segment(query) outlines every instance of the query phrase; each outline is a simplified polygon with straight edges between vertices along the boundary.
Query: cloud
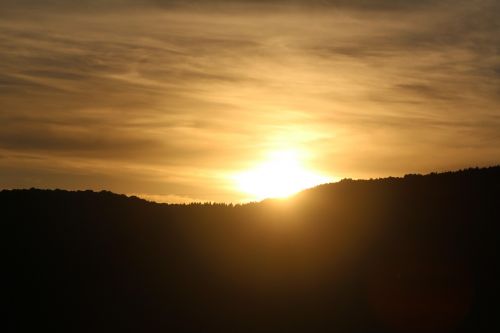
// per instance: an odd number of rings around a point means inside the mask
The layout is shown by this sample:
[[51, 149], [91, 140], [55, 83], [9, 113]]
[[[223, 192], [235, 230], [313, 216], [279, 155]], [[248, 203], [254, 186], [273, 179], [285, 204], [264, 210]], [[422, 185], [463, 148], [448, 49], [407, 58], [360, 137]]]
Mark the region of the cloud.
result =
[[[457, 1], [340, 1], [104, 1], [7, 1], [2, 2], [0, 37], [0, 121], [5, 128], [0, 132], [1, 170], [11, 178], [4, 177], [0, 186], [28, 185], [33, 176], [44, 186], [79, 187], [70, 177], [77, 174], [82, 183], [126, 193], [226, 200], [240, 199], [225, 175], [253, 165], [268, 151], [291, 147], [310, 151], [311, 166], [334, 176], [354, 177], [420, 171], [493, 162], [500, 153], [499, 89], [499, 3], [493, 0]], [[414, 159], [419, 159], [418, 170], [409, 170]]]
[[127, 7], [146, 7], [150, 6], [164, 8], [188, 8], [195, 9], [199, 6], [209, 7], [242, 5], [255, 7], [260, 6], [271, 5], [315, 7], [353, 8], [359, 10], [374, 10], [378, 11], [395, 10], [402, 10], [430, 6], [442, 3], [453, 3], [449, 0], [422, 0], [418, 1], [408, 0], [380, 0], [376, 1], [366, 0], [138, 0], [82, 0], [77, 3], [65, 0], [4, 0], [4, 6], [9, 7], [24, 7], [51, 8], [53, 7], [66, 9], [69, 8], [80, 8], [97, 9]]
[[183, 196], [167, 194], [166, 195], [156, 194], [152, 195], [152, 194], [133, 193], [128, 195], [132, 196], [136, 196], [143, 199], [159, 203], [180, 204], [184, 203], [199, 202], [207, 202], [202, 200], [194, 198]]

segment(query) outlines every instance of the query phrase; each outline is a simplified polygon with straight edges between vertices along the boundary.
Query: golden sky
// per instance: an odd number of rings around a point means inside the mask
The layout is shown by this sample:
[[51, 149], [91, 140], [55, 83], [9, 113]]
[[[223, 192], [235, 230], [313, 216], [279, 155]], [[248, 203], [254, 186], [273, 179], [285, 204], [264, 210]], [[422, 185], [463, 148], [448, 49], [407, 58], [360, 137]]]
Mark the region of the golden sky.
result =
[[377, 177], [500, 164], [500, 2], [496, 0], [355, 0], [235, 1], [29, 0], [2, 0], [0, 6], [0, 188], [28, 187], [109, 190], [168, 202], [199, 201], [237, 201], [250, 199], [235, 186], [234, 175], [254, 169], [274, 152], [291, 151], [298, 153], [305, 168], [332, 179]]

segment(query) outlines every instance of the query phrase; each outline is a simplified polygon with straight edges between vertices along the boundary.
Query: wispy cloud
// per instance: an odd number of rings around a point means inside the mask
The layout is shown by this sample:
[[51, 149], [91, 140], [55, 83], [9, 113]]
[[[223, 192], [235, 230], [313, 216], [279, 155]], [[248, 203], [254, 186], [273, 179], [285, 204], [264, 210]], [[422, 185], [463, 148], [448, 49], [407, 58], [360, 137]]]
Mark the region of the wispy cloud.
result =
[[239, 197], [225, 175], [251, 165], [267, 151], [291, 146], [311, 152], [310, 166], [335, 176], [361, 177], [405, 173], [500, 162], [500, 93], [500, 35], [499, 2], [493, 0], [361, 1], [141, 1], [6, 1], [2, 2], [0, 29], [0, 150], [1, 187], [11, 187], [36, 185], [50, 187], [101, 187], [127, 193], [238, 201]]

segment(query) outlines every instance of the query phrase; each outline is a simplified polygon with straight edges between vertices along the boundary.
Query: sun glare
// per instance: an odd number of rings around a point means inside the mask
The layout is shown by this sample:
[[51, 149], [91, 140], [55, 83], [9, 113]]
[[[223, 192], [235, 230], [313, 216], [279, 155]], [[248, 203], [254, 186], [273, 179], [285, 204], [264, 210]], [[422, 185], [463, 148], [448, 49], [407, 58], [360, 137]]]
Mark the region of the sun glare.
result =
[[312, 187], [323, 183], [330, 182], [331, 178], [306, 169], [302, 164], [299, 154], [294, 151], [280, 151], [271, 154], [267, 160], [252, 169], [235, 176], [235, 180], [239, 190], [252, 196], [252, 200], [261, 200], [267, 198], [284, 198], [292, 195], [304, 189]]

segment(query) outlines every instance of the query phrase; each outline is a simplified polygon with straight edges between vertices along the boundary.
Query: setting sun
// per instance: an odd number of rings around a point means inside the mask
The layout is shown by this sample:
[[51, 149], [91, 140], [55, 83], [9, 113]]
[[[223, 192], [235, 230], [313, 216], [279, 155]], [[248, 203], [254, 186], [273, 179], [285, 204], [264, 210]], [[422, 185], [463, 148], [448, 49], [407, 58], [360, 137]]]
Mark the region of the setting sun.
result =
[[267, 198], [283, 198], [294, 194], [304, 189], [309, 188], [323, 183], [332, 182], [331, 178], [314, 172], [305, 168], [297, 151], [279, 151], [269, 155], [268, 159], [257, 165], [252, 169], [235, 176], [235, 181], [239, 190], [252, 196], [253, 200], [261, 200]]

